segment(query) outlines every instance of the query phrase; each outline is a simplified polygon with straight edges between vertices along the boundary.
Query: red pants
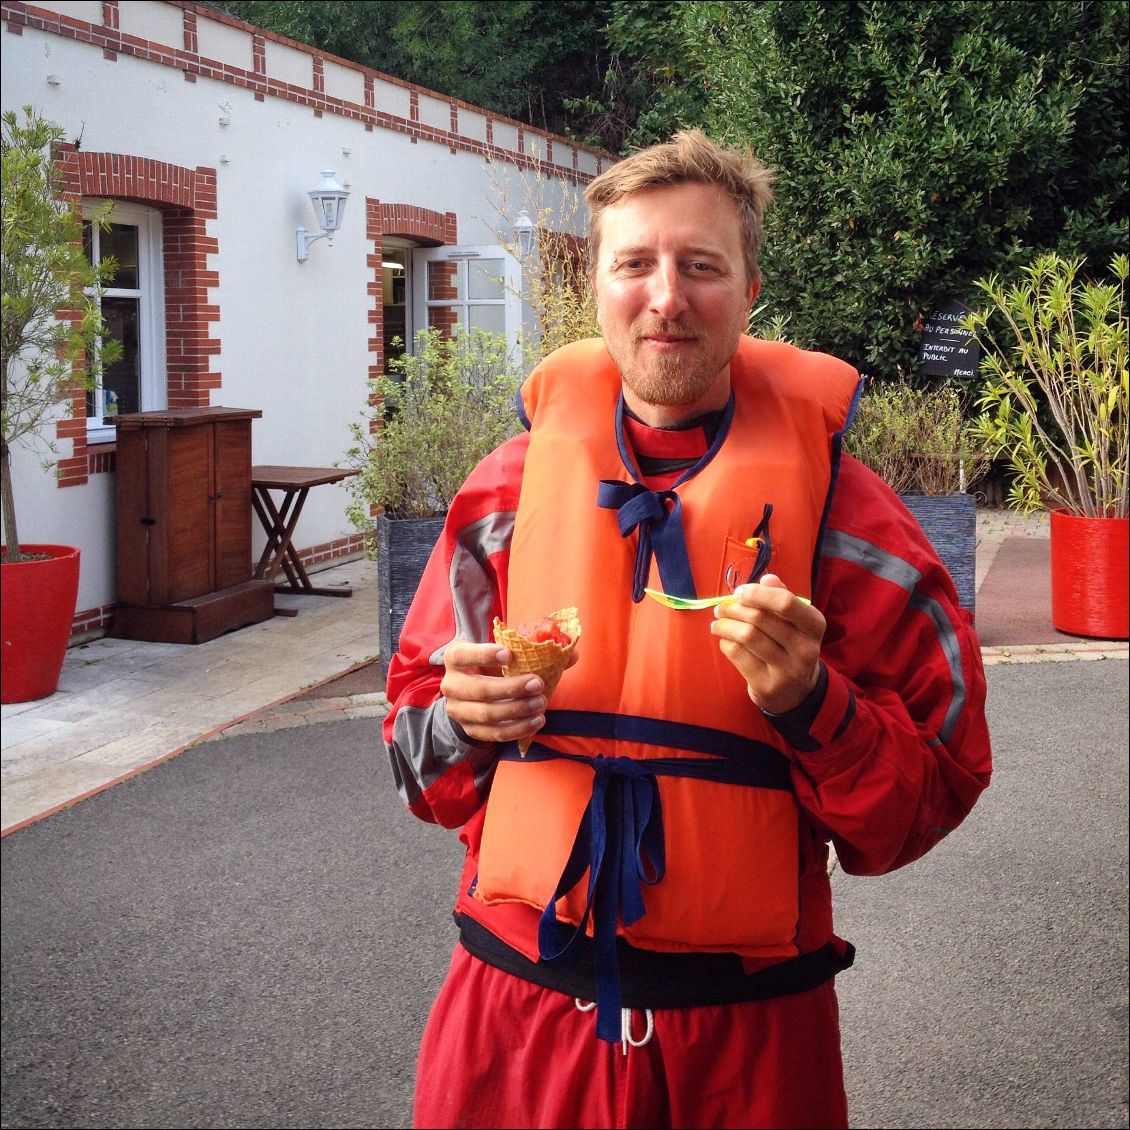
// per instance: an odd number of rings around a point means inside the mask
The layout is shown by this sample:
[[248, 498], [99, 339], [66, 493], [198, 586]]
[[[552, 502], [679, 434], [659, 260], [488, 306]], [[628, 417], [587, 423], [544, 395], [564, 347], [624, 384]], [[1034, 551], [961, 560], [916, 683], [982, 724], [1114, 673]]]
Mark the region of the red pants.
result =
[[595, 1012], [579, 1010], [573, 998], [529, 983], [479, 961], [457, 945], [447, 977], [428, 1020], [418, 1059], [414, 1122], [417, 1128], [676, 1128], [838, 1128], [847, 1126], [837, 1004], [832, 980], [811, 991], [763, 1001], [655, 1011], [652, 1037], [644, 1043], [649, 1017], [639, 1009], [630, 1013], [631, 1036], [640, 1046], [610, 1044], [595, 1038]]

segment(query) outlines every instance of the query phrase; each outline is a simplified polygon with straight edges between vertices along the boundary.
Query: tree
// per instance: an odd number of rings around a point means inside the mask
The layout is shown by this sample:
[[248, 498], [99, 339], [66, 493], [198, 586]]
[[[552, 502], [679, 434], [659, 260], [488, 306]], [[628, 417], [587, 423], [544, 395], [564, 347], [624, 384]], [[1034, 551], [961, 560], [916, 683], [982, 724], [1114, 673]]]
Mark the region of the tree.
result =
[[610, 19], [603, 31], [612, 57], [599, 88], [583, 96], [566, 100], [565, 105], [608, 150], [623, 153], [669, 139], [676, 130], [701, 125], [707, 102], [705, 78], [700, 60], [688, 38], [688, 22], [678, 18], [686, 0], [613, 0]]
[[767, 215], [763, 301], [789, 319], [789, 334], [799, 344], [841, 355], [875, 376], [894, 377], [916, 371], [916, 319], [948, 300], [973, 301], [975, 279], [995, 272], [1010, 273], [1045, 249], [1083, 260], [1096, 273], [1127, 241], [1127, 5], [1121, 0], [1003, 4], [956, 0], [920, 5], [887, 0], [824, 3], [772, 0], [765, 3], [690, 3], [680, 6], [685, 42], [693, 43], [709, 85], [708, 128], [718, 139], [747, 146], [777, 170], [776, 201]]
[[42, 426], [76, 395], [93, 386], [98, 364], [115, 359], [117, 342], [98, 346], [103, 326], [97, 299], [89, 292], [113, 275], [117, 265], [108, 257], [98, 270], [91, 266], [83, 249], [81, 209], [61, 202], [58, 173], [50, 158], [49, 147], [63, 137], [63, 131], [25, 107], [22, 120], [13, 110], [2, 114], [2, 317], [0, 321], [0, 344], [4, 374], [0, 450], [0, 498], [6, 541], [5, 563], [23, 561], [19, 543], [11, 469], [11, 448], [14, 444], [54, 446], [39, 433]]

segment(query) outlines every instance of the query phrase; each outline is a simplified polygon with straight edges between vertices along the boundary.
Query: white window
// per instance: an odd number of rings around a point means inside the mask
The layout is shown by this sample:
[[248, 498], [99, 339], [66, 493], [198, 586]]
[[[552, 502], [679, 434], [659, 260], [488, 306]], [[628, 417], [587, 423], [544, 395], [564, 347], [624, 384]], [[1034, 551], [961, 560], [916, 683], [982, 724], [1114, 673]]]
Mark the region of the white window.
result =
[[517, 352], [520, 337], [522, 312], [520, 267], [516, 259], [500, 246], [445, 246], [415, 250], [413, 254], [413, 333], [435, 326], [447, 330], [458, 324], [468, 331], [476, 329], [506, 335], [511, 351]]
[[[114, 415], [166, 408], [167, 391], [161, 213], [155, 209], [114, 201], [108, 227], [102, 228], [88, 220], [84, 224], [84, 241], [88, 257], [94, 264], [111, 257], [117, 262], [116, 272], [99, 299], [108, 338], [122, 343], [121, 359], [105, 367], [99, 386], [87, 395], [87, 438], [89, 443], [112, 442], [117, 436], [111, 421]], [[87, 216], [107, 202], [99, 200], [84, 200]]]

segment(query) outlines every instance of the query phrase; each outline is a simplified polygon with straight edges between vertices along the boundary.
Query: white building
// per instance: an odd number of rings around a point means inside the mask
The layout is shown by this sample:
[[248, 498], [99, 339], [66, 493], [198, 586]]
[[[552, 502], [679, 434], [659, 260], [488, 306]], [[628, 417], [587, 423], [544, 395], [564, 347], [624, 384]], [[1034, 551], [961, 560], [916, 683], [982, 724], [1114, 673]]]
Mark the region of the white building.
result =
[[[16, 450], [14, 468], [21, 542], [64, 542], [82, 549], [82, 568], [74, 639], [107, 631], [116, 601], [115, 431], [106, 413], [211, 406], [262, 410], [252, 426], [253, 463], [330, 467], [345, 454], [350, 428], [368, 401], [367, 379], [385, 371], [389, 339], [453, 321], [519, 335], [521, 263], [511, 252], [514, 219], [532, 200], [556, 216], [613, 157], [342, 60], [193, 4], [155, 0], [76, 0], [33, 4], [3, 0], [1, 104], [6, 111], [30, 106], [73, 139], [57, 152], [70, 191], [87, 205], [114, 200], [113, 229], [98, 239], [126, 268], [102, 301], [126, 342], [126, 357], [94, 398], [56, 426], [60, 474], [45, 474], [35, 452]], [[361, 553], [360, 537], [345, 517], [347, 490], [332, 484], [312, 491], [294, 538], [303, 560], [310, 565]], [[319, 234], [308, 195], [328, 168], [349, 194], [339, 232], [310, 245], [306, 261], [298, 260], [297, 229]], [[265, 540], [256, 523], [256, 554]]]

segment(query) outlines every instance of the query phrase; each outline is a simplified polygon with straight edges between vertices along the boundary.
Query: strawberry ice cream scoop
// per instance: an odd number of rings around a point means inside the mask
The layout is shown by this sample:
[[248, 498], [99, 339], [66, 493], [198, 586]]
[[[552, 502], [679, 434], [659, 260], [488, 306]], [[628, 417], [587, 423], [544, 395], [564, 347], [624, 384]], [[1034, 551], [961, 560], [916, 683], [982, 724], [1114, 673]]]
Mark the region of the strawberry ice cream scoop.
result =
[[[499, 618], [494, 620], [494, 638], [496, 643], [507, 648], [511, 654], [511, 662], [503, 667], [504, 675], [535, 674], [542, 678], [545, 685], [545, 696], [547, 701], [555, 690], [562, 675], [568, 666], [581, 631], [577, 608], [571, 607], [560, 610], [540, 619], [523, 623], [515, 628], [507, 627]], [[518, 743], [520, 752], [524, 757], [533, 738]]]

